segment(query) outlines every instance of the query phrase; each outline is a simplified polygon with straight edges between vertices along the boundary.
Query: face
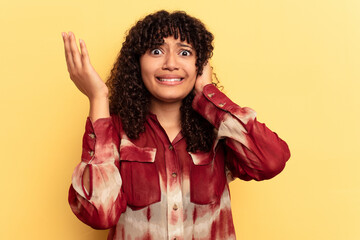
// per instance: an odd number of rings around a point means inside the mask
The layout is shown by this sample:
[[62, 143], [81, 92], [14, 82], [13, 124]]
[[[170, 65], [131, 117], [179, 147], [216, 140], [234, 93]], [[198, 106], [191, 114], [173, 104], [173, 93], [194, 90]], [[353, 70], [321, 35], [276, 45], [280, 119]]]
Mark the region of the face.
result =
[[196, 61], [196, 53], [192, 46], [186, 42], [181, 42], [179, 38], [175, 40], [172, 36], [170, 37], [164, 38], [164, 44], [153, 49], [149, 49], [145, 54], [140, 57], [141, 73], [144, 84], [152, 96], [152, 101], [157, 101], [169, 103], [181, 102], [190, 92], [193, 88], [195, 84], [197, 74], [195, 65]]

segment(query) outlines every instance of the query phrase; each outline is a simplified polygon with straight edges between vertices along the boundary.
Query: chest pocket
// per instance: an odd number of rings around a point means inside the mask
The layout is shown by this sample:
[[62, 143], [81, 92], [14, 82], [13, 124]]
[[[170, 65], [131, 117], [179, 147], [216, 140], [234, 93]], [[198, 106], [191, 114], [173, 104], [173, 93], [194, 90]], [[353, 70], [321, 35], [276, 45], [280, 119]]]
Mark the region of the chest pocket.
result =
[[215, 155], [213, 151], [206, 153], [190, 153], [192, 160], [190, 171], [190, 201], [197, 204], [209, 204], [214, 203], [219, 201], [224, 190], [226, 183], [226, 178], [224, 165], [224, 161], [221, 157], [222, 150], [220, 150]]
[[161, 194], [158, 171], [155, 162], [156, 149], [147, 147], [143, 148], [137, 146], [127, 139], [121, 139], [120, 150], [120, 172], [123, 182], [123, 189], [127, 200], [127, 204], [133, 209], [139, 209], [161, 200]]

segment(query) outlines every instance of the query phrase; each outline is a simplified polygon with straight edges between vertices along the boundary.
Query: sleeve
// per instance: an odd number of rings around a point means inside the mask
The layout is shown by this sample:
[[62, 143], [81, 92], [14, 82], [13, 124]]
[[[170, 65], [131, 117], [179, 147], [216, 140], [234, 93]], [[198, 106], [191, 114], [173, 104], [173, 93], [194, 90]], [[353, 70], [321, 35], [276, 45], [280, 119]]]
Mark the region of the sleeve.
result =
[[221, 138], [225, 140], [226, 154], [225, 164], [228, 171], [229, 169], [232, 179], [236, 177], [245, 180], [251, 180], [253, 179], [258, 181], [272, 178], [281, 172], [285, 166], [285, 164], [290, 157], [290, 153], [287, 143], [281, 139], [264, 124], [257, 121], [255, 111], [247, 107], [241, 107], [234, 103], [224, 94], [213, 85], [208, 83], [204, 88], [202, 93], [198, 93], [194, 98], [192, 106], [198, 112], [205, 118], [218, 130], [218, 134], [214, 149]]
[[[81, 161], [74, 170], [72, 177], [72, 183], [70, 187], [68, 199], [71, 208], [75, 215], [82, 221], [88, 225], [96, 229], [104, 229], [112, 227], [116, 225], [121, 213], [125, 211], [126, 207], [126, 199], [122, 190], [122, 181], [119, 170], [119, 150], [120, 138], [118, 133], [115, 128], [113, 117], [97, 119], [93, 124], [89, 118], [87, 118], [84, 136], [83, 137], [83, 147]], [[83, 184], [83, 174], [86, 167], [89, 167], [90, 179], [90, 188], [88, 193]]]

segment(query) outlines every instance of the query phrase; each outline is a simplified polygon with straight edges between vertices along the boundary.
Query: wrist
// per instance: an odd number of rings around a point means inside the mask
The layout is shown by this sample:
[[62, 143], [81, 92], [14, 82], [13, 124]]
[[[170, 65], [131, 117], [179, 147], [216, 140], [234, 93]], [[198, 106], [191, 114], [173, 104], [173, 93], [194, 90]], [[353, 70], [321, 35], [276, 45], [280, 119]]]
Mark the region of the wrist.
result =
[[106, 118], [110, 116], [109, 107], [109, 101], [107, 97], [103, 96], [101, 97], [99, 97], [90, 99], [90, 110], [89, 115], [91, 120], [94, 122], [98, 119], [101, 118]]
[[203, 83], [200, 85], [196, 87], [195, 88], [195, 92], [198, 93], [202, 93], [204, 89], [204, 87], [208, 85], [212, 85], [212, 83], [210, 82], [206, 82], [208, 83]]
[[100, 93], [96, 95], [89, 97], [89, 99], [90, 103], [95, 103], [106, 102], [110, 101], [108, 99], [108, 95], [105, 91], [104, 93]]
[[109, 94], [109, 90], [107, 86], [104, 84], [102, 84], [102, 86], [96, 88], [96, 90], [91, 90], [89, 93], [88, 97], [90, 101], [95, 101], [106, 98], [107, 99]]

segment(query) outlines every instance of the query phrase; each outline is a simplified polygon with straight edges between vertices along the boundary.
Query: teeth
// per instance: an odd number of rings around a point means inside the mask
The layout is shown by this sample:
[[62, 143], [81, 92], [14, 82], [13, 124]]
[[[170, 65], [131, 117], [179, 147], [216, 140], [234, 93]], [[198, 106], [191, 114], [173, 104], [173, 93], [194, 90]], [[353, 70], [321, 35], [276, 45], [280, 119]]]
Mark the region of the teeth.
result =
[[161, 81], [176, 82], [181, 81], [181, 78], [175, 78], [171, 79], [159, 78], [160, 82]]

